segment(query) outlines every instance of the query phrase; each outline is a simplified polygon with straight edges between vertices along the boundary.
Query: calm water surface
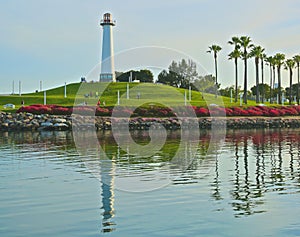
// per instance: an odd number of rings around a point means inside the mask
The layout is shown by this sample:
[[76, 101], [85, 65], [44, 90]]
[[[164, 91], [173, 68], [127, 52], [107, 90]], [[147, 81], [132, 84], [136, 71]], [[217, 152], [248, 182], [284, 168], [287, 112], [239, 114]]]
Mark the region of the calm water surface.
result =
[[[125, 236], [300, 236], [300, 221], [299, 217], [300, 205], [300, 130], [252, 130], [250, 131], [228, 131], [225, 140], [216, 145], [212, 152], [207, 153], [210, 136], [209, 132], [201, 134], [200, 145], [194, 160], [188, 162], [188, 169], [177, 173], [176, 178], [171, 178], [170, 183], [161, 188], [155, 188], [146, 192], [131, 192], [120, 190], [117, 182], [125, 177], [130, 181], [137, 176], [144, 186], [151, 185], [156, 180], [148, 174], [164, 165], [173, 156], [180, 142], [180, 134], [176, 132], [168, 133], [168, 139], [162, 150], [151, 157], [146, 158], [129, 155], [117, 146], [110, 132], [97, 134], [101, 145], [112, 161], [109, 166], [105, 166], [109, 171], [107, 176], [96, 178], [89, 165], [97, 166], [97, 162], [91, 155], [87, 164], [87, 158], [77, 151], [72, 134], [67, 132], [21, 133], [0, 133], [0, 236]], [[141, 144], [149, 142], [147, 134], [135, 133], [135, 140]], [[186, 159], [189, 154], [187, 149], [181, 159]]]

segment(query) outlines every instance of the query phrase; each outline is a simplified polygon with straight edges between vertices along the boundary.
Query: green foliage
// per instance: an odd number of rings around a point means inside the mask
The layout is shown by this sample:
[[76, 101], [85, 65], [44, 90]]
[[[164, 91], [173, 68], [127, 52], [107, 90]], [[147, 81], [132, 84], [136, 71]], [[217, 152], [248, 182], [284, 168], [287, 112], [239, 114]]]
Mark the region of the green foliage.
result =
[[288, 59], [285, 61], [284, 68], [285, 70], [289, 70], [292, 71], [295, 67], [296, 63], [294, 59]]
[[156, 82], [160, 83], [180, 88], [188, 88], [190, 84], [199, 78], [196, 67], [196, 63], [191, 60], [185, 61], [187, 60], [183, 59], [182, 60], [178, 62], [172, 61], [169, 67], [168, 66], [168, 71], [164, 70], [158, 75], [158, 81]]
[[[259, 95], [262, 95], [264, 93], [266, 98], [270, 98], [270, 89], [271, 89], [269, 85], [267, 84], [260, 84], [262, 83], [258, 84], [258, 89]], [[252, 94], [256, 96], [257, 94], [257, 87], [256, 85], [252, 87], [251, 87], [250, 91], [251, 89]]]
[[228, 55], [229, 59], [228, 57], [229, 60], [236, 59], [240, 58], [241, 57], [241, 53], [239, 49], [235, 49]]
[[274, 57], [275, 61], [275, 65], [279, 68], [284, 64], [285, 56], [285, 54], [279, 53], [277, 53]]
[[210, 46], [209, 47], [209, 51], [208, 49], [207, 53], [213, 53], [215, 59], [216, 57], [217, 59], [217, 53], [222, 50], [222, 47], [218, 45], [212, 45]]
[[250, 37], [248, 36], [241, 36], [240, 39], [240, 45], [243, 50], [241, 55], [244, 60], [248, 58], [249, 58], [249, 54], [248, 49], [252, 47], [253, 45], [251, 43], [252, 41]]
[[215, 94], [217, 89], [219, 89], [220, 85], [218, 83], [216, 87], [216, 78], [211, 75], [207, 75], [203, 77], [201, 76], [200, 75], [199, 79], [195, 80], [193, 84], [194, 88], [199, 91], [207, 93]]
[[132, 74], [132, 81], [137, 80], [138, 80], [141, 82], [146, 82], [153, 83], [153, 74], [150, 70], [146, 69], [143, 69], [139, 71], [131, 70], [124, 73], [122, 72], [116, 72], [116, 77], [117, 81], [122, 82], [129, 82], [130, 74]]
[[[232, 92], [233, 99], [234, 97], [235, 99], [236, 93], [234, 86], [233, 85], [222, 89], [220, 89], [220, 94], [225, 97], [230, 97]], [[241, 87], [238, 87], [237, 94], [238, 95], [242, 92]], [[237, 96], [238, 98], [240, 97], [238, 96]]]
[[249, 54], [249, 57], [254, 57], [256, 59], [260, 59], [262, 56], [265, 49], [260, 46], [255, 46], [253, 45], [251, 50]]

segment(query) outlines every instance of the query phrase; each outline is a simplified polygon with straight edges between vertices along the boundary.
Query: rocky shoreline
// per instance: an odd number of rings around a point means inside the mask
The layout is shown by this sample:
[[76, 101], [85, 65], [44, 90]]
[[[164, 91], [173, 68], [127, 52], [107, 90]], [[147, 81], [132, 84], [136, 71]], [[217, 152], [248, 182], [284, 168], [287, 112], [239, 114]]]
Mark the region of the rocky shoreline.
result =
[[[95, 128], [98, 130], [112, 130], [112, 122], [116, 122], [121, 127], [128, 128], [131, 130], [148, 130], [150, 126], [160, 128], [159, 124], [170, 130], [176, 130], [189, 125], [191, 120], [185, 118], [183, 122], [175, 118], [134, 118], [130, 119], [129, 124], [127, 119], [123, 118], [97, 117], [89, 117], [77, 115], [75, 116], [49, 115], [45, 114], [41, 115], [36, 115], [28, 113], [16, 113], [14, 114], [1, 112], [0, 115], [0, 131], [39, 131], [43, 130], [58, 131], [65, 131], [75, 129], [84, 130], [88, 128]], [[288, 117], [228, 117], [224, 118], [218, 117], [204, 117], [198, 118], [198, 124], [200, 129], [211, 129], [212, 125], [218, 127], [225, 127], [229, 129], [246, 129], [269, 128], [300, 128], [300, 116]], [[195, 120], [192, 120], [195, 123]]]

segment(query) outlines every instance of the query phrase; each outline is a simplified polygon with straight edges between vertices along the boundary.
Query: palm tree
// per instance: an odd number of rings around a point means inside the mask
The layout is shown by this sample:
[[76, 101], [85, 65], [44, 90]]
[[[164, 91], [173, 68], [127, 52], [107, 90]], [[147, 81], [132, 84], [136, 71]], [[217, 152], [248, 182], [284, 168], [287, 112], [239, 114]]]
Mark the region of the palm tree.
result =
[[285, 61], [284, 68], [287, 70], [289, 70], [290, 78], [290, 86], [289, 99], [289, 103], [291, 106], [292, 100], [292, 84], [293, 70], [295, 66], [296, 62], [295, 63], [294, 59], [288, 59]]
[[275, 63], [277, 67], [278, 81], [278, 99], [279, 101], [278, 100], [279, 104], [282, 100], [281, 82], [281, 67], [283, 64], [285, 59], [285, 55], [281, 53], [277, 53], [274, 57], [275, 57]]
[[255, 59], [256, 78], [256, 103], [259, 103], [259, 61], [264, 50], [261, 46], [252, 46], [251, 52], [249, 54], [250, 57], [254, 57]]
[[249, 56], [248, 54], [248, 50], [251, 46], [252, 48], [251, 41], [251, 40], [249, 36], [243, 36], [241, 37], [240, 38], [240, 44], [243, 49], [242, 53], [241, 55], [244, 61], [244, 90], [243, 99], [245, 104], [247, 104], [247, 82], [248, 84], [247, 75], [247, 60]]
[[[276, 61], [275, 56], [271, 57], [273, 58], [272, 71], [273, 69], [273, 84], [272, 82], [273, 88], [273, 96], [277, 95], [276, 94], [275, 87], [276, 73]], [[278, 92], [277, 93], [278, 95]], [[278, 101], [277, 102], [278, 104]]]
[[235, 36], [233, 36], [231, 40], [227, 42], [231, 45], [234, 45], [234, 50], [228, 55], [230, 60], [234, 59], [235, 67], [235, 104], [238, 100], [238, 58], [242, 57], [241, 56], [240, 47], [240, 41], [239, 37]]
[[270, 103], [272, 103], [273, 91], [273, 77], [275, 77], [275, 75], [271, 72], [273, 72], [272, 69], [275, 64], [275, 62], [274, 57], [270, 56], [268, 57], [266, 57], [265, 61], [266, 61], [270, 68]]
[[239, 101], [238, 100], [238, 58], [242, 57], [241, 56], [241, 53], [239, 49], [235, 48], [228, 56], [229, 56], [229, 60], [230, 60], [234, 59], [235, 67], [235, 102]]
[[210, 46], [209, 47], [209, 51], [208, 49], [207, 53], [212, 53], [214, 54], [215, 68], [216, 84], [216, 86], [218, 81], [217, 78], [218, 80], [217, 74], [218, 70], [217, 69], [217, 54], [222, 48], [218, 45], [212, 45]]
[[240, 39], [240, 38], [236, 36], [233, 36], [231, 40], [227, 42], [229, 43], [227, 44], [234, 45], [234, 47], [235, 49], [240, 48], [240, 42], [241, 44]]
[[297, 101], [298, 105], [300, 103], [299, 92], [299, 88], [300, 78], [299, 80], [300, 74], [299, 70], [300, 62], [300, 55], [295, 55], [293, 58], [297, 66]]
[[[264, 86], [264, 63], [266, 58], [266, 54], [264, 53], [262, 53], [260, 58], [261, 62], [261, 77], [262, 83]], [[261, 102], [264, 103], [265, 95], [265, 88], [263, 85], [262, 91], [262, 95]]]

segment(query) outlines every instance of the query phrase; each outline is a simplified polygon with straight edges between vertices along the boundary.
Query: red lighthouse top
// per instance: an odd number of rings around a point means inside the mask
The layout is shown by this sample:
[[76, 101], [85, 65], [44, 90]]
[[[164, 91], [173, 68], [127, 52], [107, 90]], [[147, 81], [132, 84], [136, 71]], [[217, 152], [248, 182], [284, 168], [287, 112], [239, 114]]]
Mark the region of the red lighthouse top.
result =
[[114, 26], [116, 22], [112, 20], [112, 15], [109, 13], [105, 13], [102, 20], [101, 20], [100, 24], [101, 26], [106, 25], [110, 25]]

